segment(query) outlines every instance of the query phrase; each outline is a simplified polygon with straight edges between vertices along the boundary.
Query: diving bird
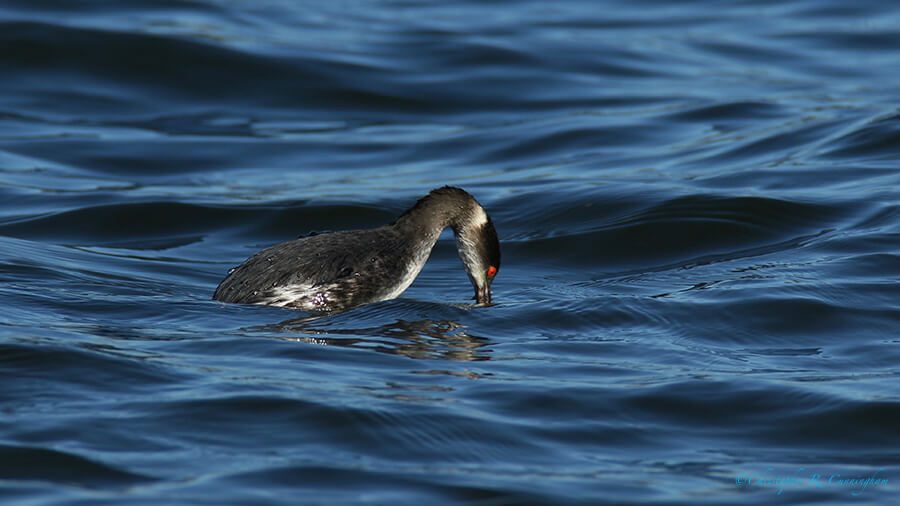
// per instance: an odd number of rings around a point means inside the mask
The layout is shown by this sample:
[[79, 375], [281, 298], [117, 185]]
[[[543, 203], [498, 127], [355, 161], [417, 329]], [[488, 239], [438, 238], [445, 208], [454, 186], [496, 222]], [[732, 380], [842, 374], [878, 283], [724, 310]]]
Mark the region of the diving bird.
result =
[[478, 304], [489, 304], [491, 300], [491, 286], [500, 266], [500, 247], [495, 227], [483, 207], [468, 193], [460, 188], [445, 186], [433, 190], [390, 224], [374, 229], [341, 231], [312, 235], [272, 246], [256, 253], [230, 272], [214, 292], [213, 299], [224, 302], [268, 305], [312, 311], [337, 311], [375, 302], [396, 298], [410, 286], [425, 264], [442, 230], [449, 227], [453, 230], [459, 254], [466, 272], [475, 290], [475, 299]]

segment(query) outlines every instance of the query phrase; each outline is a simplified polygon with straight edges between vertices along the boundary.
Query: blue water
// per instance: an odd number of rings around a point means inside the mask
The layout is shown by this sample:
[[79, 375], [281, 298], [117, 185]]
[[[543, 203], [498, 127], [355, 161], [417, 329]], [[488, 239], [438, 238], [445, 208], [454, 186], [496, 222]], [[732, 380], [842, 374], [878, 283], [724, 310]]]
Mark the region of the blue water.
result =
[[[0, 497], [4, 504], [773, 504], [890, 504], [900, 489], [900, 6], [876, 0], [631, 2], [619, 1], [363, 2], [6, 0], [0, 7]], [[447, 184], [465, 187], [489, 210], [501, 238], [503, 265], [494, 284], [494, 307], [469, 308], [472, 292], [449, 233], [441, 238], [421, 276], [401, 298], [315, 319], [288, 309], [215, 303], [210, 295], [229, 269], [264, 247], [313, 231], [374, 227], [389, 222], [431, 189]]]

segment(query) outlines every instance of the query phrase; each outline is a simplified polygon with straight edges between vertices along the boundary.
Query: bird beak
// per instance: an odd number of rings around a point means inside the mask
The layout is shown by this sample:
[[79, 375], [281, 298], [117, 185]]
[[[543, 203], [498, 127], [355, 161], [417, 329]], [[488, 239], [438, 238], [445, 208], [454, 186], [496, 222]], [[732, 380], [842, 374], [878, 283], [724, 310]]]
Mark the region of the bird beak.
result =
[[474, 298], [478, 304], [491, 304], [491, 296], [490, 287], [487, 283], [481, 287], [476, 288], [476, 293]]

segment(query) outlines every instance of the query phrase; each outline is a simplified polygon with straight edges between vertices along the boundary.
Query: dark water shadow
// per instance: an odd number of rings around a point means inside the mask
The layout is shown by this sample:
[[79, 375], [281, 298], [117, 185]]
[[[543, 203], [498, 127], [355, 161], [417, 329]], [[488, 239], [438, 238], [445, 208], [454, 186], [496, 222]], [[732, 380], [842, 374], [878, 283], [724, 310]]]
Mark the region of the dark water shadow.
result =
[[255, 327], [251, 329], [275, 334], [275, 338], [321, 345], [365, 349], [417, 359], [434, 359], [458, 361], [481, 361], [490, 359], [489, 339], [468, 333], [464, 325], [449, 319], [426, 319], [414, 320], [398, 319], [382, 325], [355, 328], [343, 327], [347, 323], [368, 320], [353, 318], [350, 322], [333, 323], [325, 315], [313, 315], [305, 317], [286, 320], [279, 323]]

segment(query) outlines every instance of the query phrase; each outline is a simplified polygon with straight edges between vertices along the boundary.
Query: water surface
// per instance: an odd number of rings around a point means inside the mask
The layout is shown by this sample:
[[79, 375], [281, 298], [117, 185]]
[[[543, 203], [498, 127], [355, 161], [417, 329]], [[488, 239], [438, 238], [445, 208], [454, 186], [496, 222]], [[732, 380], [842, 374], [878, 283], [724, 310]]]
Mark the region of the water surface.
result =
[[[9, 504], [602, 504], [885, 504], [897, 496], [900, 479], [900, 324], [900, 109], [900, 9], [876, 1], [712, 2], [405, 2], [151, 1], [122, 3], [13, 0], [0, 8], [0, 493]], [[313, 231], [374, 227], [390, 221], [431, 189], [447, 184], [465, 187], [485, 205], [500, 233], [503, 257], [491, 308], [470, 308], [472, 292], [449, 232], [440, 240], [422, 274], [401, 298], [319, 318], [284, 309], [216, 303], [209, 298], [229, 269], [264, 247]]]

